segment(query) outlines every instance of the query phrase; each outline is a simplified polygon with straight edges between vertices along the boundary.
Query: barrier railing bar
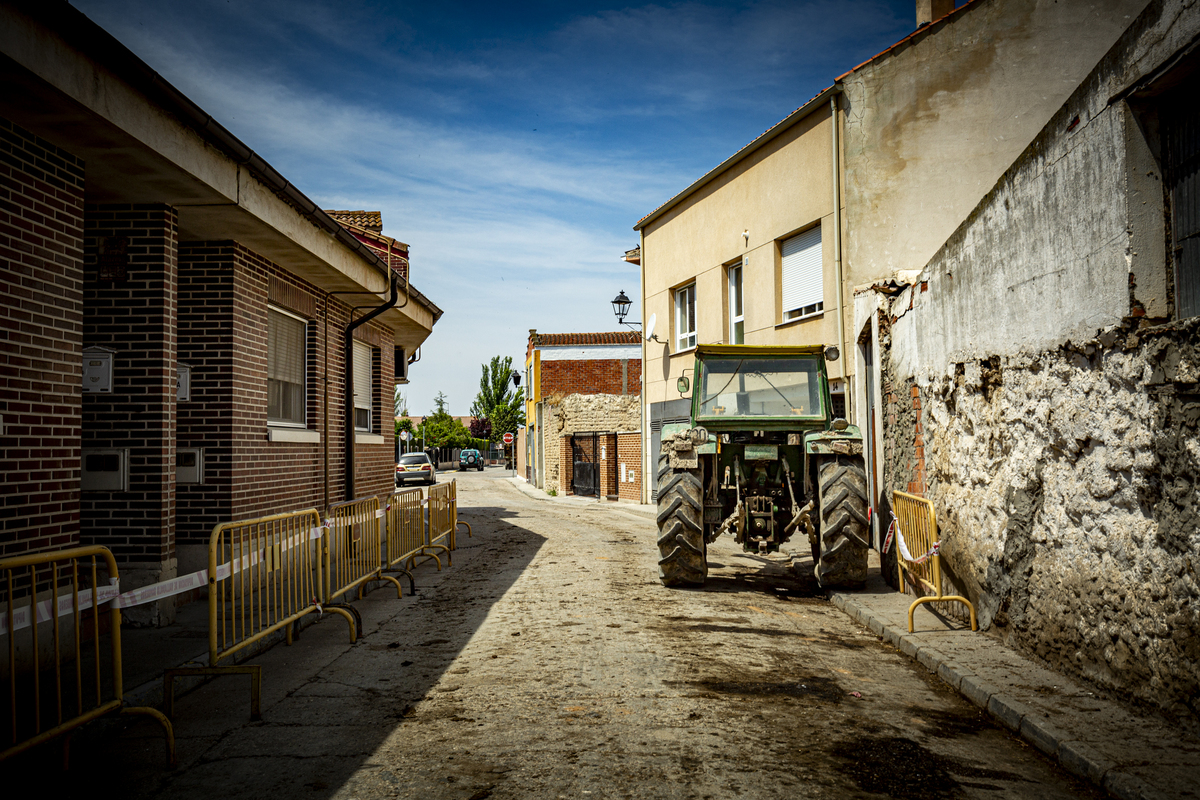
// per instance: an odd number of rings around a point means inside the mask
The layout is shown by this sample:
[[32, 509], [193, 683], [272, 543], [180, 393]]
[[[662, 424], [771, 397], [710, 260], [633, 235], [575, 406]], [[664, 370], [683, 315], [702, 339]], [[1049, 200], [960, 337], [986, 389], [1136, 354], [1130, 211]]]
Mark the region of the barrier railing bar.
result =
[[[930, 594], [917, 597], [908, 609], [908, 629], [910, 633], [914, 631], [914, 611], [922, 604], [949, 601], [961, 602], [969, 608], [971, 630], [978, 630], [975, 606], [964, 596], [943, 594], [939, 546], [935, 510], [931, 501], [905, 492], [893, 491], [893, 506], [895, 514], [898, 577], [901, 588], [907, 583], [913, 587], [915, 592], [925, 591]], [[916, 548], [915, 554], [910, 549], [914, 544]], [[909, 574], [906, 582], [906, 570]]]

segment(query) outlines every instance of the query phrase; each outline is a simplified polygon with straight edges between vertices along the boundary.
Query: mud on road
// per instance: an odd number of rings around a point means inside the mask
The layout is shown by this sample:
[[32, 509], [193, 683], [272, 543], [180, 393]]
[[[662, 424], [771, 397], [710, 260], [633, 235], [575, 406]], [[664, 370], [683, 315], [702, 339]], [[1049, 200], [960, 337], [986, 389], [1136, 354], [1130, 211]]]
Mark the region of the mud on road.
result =
[[278, 647], [265, 655], [263, 722], [246, 722], [243, 697], [228, 702], [218, 681], [182, 699], [177, 714], [181, 767], [175, 774], [145, 767], [160, 744], [153, 729], [127, 733], [118, 758], [129, 795], [176, 797], [284, 796], [304, 798], [493, 798], [1098, 797], [1097, 793], [1000, 728], [940, 681], [832, 607], [814, 584], [787, 571], [785, 562], [744, 554], [727, 538], [710, 549], [711, 580], [700, 590], [665, 589], [657, 581], [654, 522], [609, 505], [571, 505], [528, 498], [492, 472], [457, 477], [462, 517], [473, 525], [473, 538], [461, 536], [453, 567], [420, 569], [417, 596], [398, 600], [379, 589], [361, 603], [368, 633], [353, 647], [330, 622], [315, 626], [290, 648]]

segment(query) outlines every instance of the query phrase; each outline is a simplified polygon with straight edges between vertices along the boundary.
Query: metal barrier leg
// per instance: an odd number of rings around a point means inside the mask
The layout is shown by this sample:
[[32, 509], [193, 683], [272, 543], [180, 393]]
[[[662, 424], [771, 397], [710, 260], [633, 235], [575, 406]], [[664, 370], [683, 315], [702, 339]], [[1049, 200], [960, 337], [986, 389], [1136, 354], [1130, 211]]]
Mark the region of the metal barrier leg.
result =
[[123, 707], [120, 713], [134, 715], [149, 716], [160, 724], [165, 731], [166, 753], [170, 768], [174, 769], [176, 765], [176, 756], [175, 739], [172, 725], [169, 719], [161, 712], [156, 709], [148, 707]]
[[416, 592], [414, 575], [407, 569], [394, 567], [390, 567], [386, 571], [391, 572], [402, 573], [408, 578], [410, 585], [410, 595], [415, 595]]
[[467, 530], [467, 534], [469, 538], [473, 538], [472, 531], [470, 524], [464, 521], [459, 521], [455, 524], [462, 525], [466, 526]]
[[968, 608], [970, 613], [971, 629], [973, 632], [978, 630], [975, 608], [973, 604], [963, 596], [929, 596], [916, 599], [910, 606], [908, 612], [908, 629], [909, 633], [914, 632], [914, 613], [917, 607], [924, 603], [929, 603], [949, 601], [958, 601], [964, 603]]
[[[381, 573], [374, 578], [379, 582], [388, 581], [396, 585], [398, 598], [403, 598], [402, 585], [398, 580], [391, 576]], [[365, 581], [358, 587], [358, 600], [363, 599], [366, 586], [371, 581]]]
[[341, 615], [348, 621], [350, 628], [350, 638], [351, 644], [355, 643], [362, 628], [362, 624], [361, 617], [357, 609], [348, 604], [338, 603], [323, 604], [323, 610]]

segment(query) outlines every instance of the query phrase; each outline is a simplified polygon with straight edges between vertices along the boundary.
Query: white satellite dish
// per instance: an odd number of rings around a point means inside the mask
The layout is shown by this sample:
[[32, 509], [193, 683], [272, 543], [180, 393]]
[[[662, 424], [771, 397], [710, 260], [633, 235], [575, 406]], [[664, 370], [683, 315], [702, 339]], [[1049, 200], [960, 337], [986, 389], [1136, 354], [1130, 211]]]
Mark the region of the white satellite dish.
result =
[[654, 334], [656, 321], [656, 314], [651, 314], [645, 330], [644, 338], [648, 340], [652, 338]]

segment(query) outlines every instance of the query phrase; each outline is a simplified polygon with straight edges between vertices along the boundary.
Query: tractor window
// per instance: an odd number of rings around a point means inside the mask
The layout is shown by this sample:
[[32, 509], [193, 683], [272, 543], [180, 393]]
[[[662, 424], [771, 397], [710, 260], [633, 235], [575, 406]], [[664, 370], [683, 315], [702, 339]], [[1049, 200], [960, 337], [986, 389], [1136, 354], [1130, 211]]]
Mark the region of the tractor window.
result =
[[700, 380], [701, 401], [699, 416], [775, 417], [822, 416], [818, 362], [814, 359], [795, 359], [729, 358], [702, 361]]

